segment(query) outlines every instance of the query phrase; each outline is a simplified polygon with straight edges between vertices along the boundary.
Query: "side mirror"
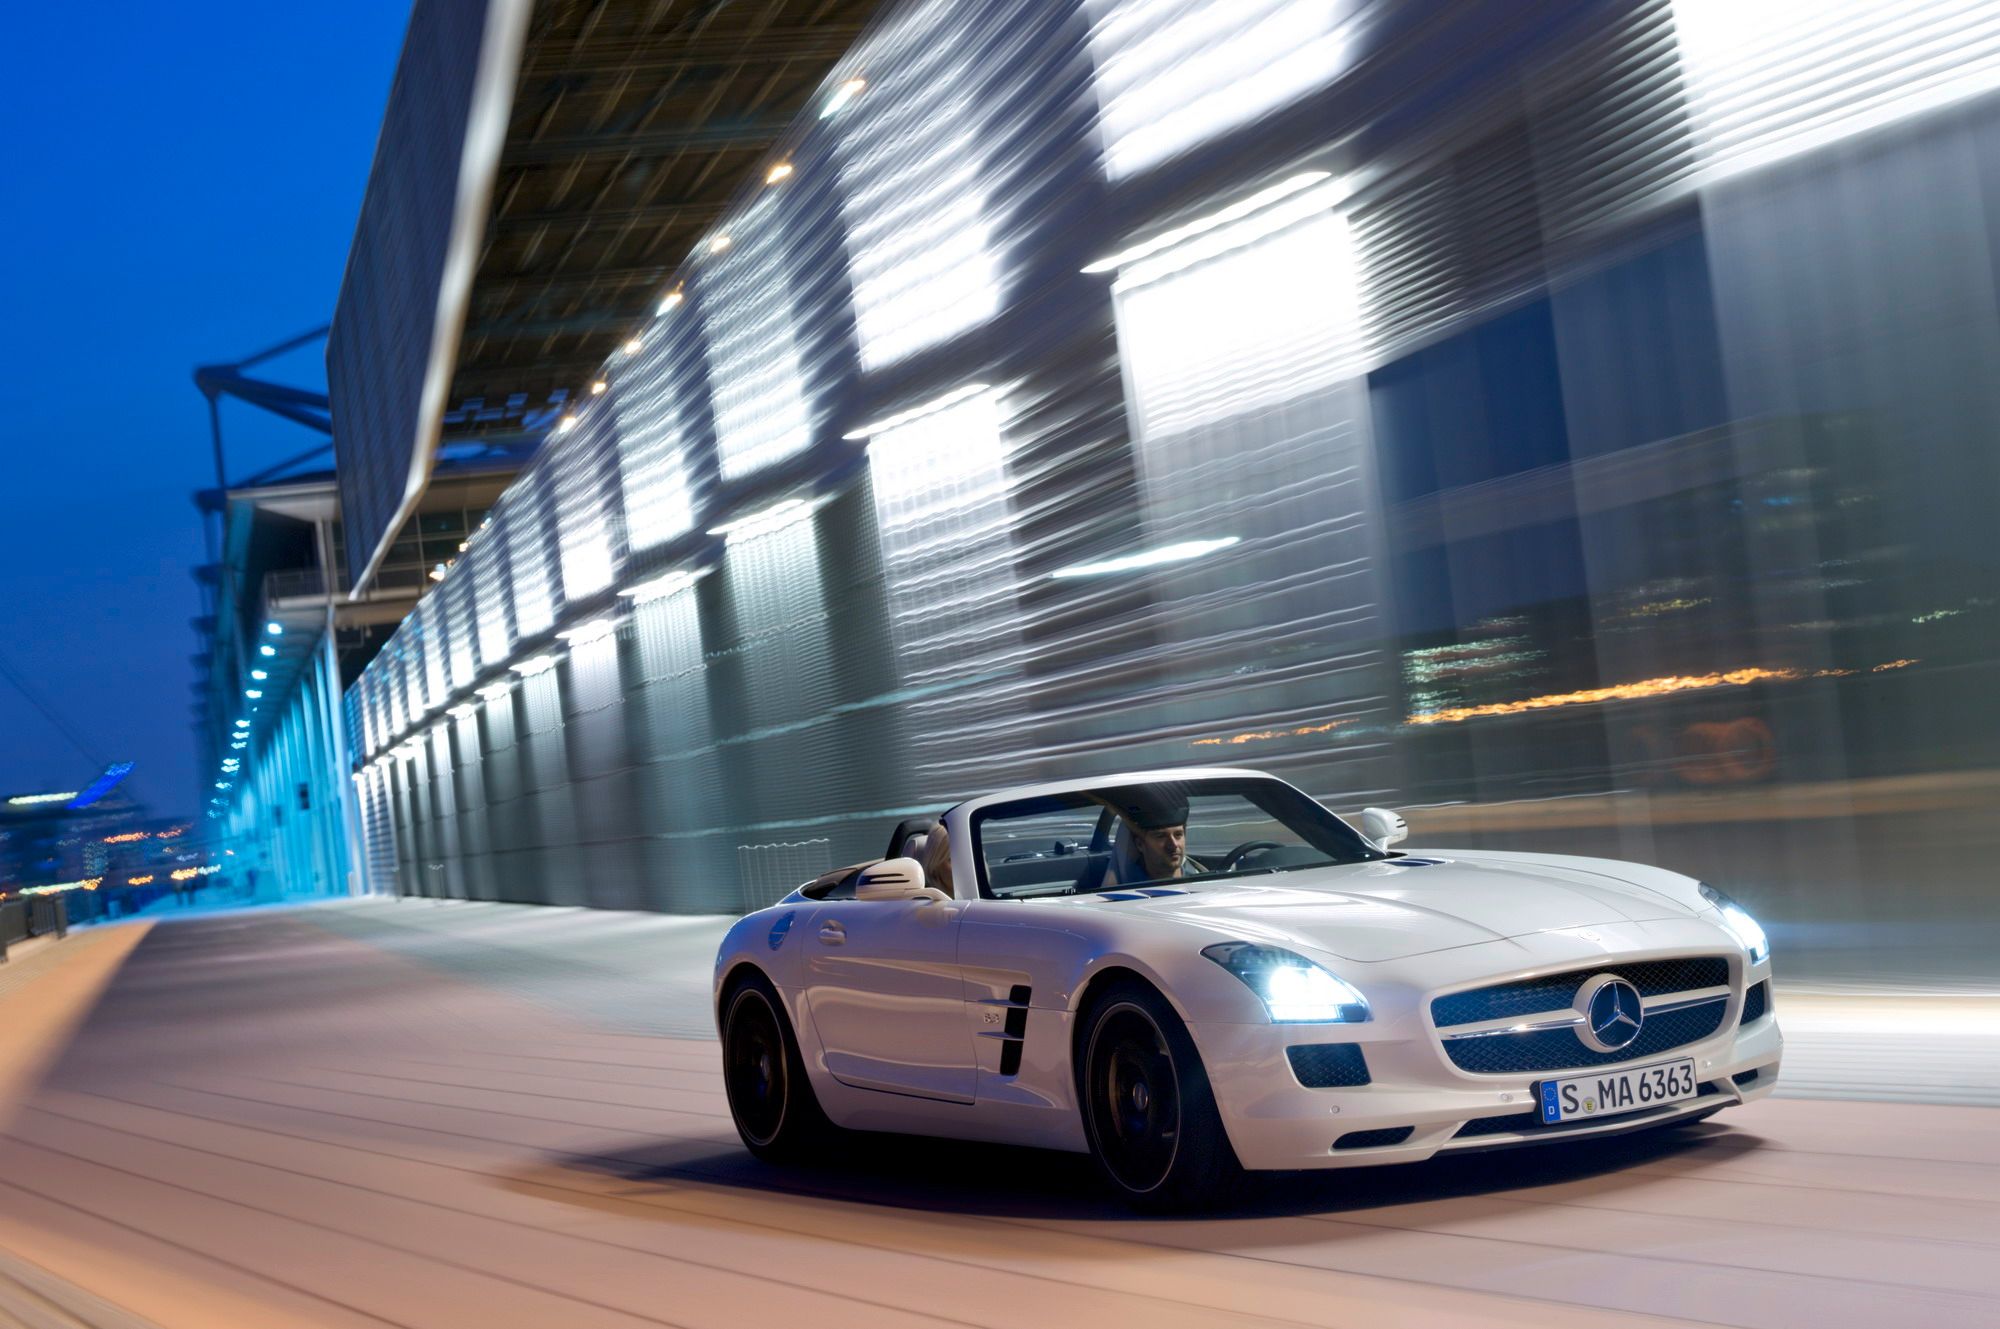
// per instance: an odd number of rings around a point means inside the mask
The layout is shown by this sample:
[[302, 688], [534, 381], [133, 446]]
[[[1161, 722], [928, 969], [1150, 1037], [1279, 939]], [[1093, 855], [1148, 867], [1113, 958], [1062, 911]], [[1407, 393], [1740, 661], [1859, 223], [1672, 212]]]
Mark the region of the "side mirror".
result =
[[877, 901], [934, 898], [937, 894], [926, 887], [922, 865], [915, 859], [907, 857], [885, 859], [862, 870], [855, 882], [855, 899], [863, 901]]
[[1373, 842], [1379, 848], [1385, 849], [1407, 838], [1408, 830], [1406, 820], [1394, 811], [1377, 807], [1363, 809], [1358, 818], [1360, 833]]

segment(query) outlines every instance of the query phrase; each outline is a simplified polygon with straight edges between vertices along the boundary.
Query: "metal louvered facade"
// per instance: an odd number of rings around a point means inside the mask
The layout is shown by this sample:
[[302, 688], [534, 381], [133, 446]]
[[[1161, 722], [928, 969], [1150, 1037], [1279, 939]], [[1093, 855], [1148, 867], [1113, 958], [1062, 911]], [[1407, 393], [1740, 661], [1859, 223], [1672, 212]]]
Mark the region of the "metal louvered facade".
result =
[[[1913, 3], [1903, 31], [1935, 97], [1892, 98], [1877, 53], [1796, 6], [1769, 48], [1793, 83], [1751, 88], [1686, 40], [1725, 8], [1688, 1], [1257, 4], [1273, 32], [1303, 33], [1278, 79], [1225, 0], [1029, 0], [1008, 7], [913, 0], [885, 5], [742, 168], [743, 188], [690, 231], [524, 470], [427, 603], [349, 691], [374, 885], [407, 893], [725, 912], [757, 905], [828, 867], [879, 852], [883, 825], [1013, 781], [1202, 762], [1264, 767], [1337, 805], [1423, 803], [1443, 835], [1531, 836], [1489, 805], [1558, 798], [1590, 849], [1659, 859], [1737, 887], [1727, 850], [1629, 802], [1919, 775], [1927, 742], [1969, 767], [1997, 728], [1977, 632], [1994, 461], [1969, 443], [2000, 430], [2000, 322], [1985, 287], [1949, 279], [1987, 264], [2000, 129], [1982, 28], [1968, 20], [1954, 65], [1942, 7]], [[1867, 822], [1771, 851], [1827, 855], [1811, 901], [1747, 897], [1755, 913], [1866, 907], [1869, 884], [1839, 876]], [[1815, 46], [1853, 60], [1865, 114], [1836, 115], [1787, 52]], [[1925, 239], [1901, 254], [1910, 303], [1865, 261], [1900, 221]], [[1920, 550], [1923, 589], [1884, 573], [1884, 549]], [[1191, 111], [1148, 120], [1179, 72]], [[1947, 376], [1912, 348], [1957, 347]]]

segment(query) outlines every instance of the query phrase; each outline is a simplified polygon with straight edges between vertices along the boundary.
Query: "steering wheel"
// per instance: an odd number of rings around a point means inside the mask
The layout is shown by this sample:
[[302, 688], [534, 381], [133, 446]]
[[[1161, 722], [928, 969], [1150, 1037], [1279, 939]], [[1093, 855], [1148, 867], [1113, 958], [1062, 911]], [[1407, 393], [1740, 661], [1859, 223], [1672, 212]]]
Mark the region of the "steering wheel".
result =
[[1219, 872], [1227, 872], [1235, 869], [1243, 857], [1258, 851], [1284, 848], [1285, 846], [1277, 842], [1254, 840], [1240, 844], [1228, 852], [1215, 870]]

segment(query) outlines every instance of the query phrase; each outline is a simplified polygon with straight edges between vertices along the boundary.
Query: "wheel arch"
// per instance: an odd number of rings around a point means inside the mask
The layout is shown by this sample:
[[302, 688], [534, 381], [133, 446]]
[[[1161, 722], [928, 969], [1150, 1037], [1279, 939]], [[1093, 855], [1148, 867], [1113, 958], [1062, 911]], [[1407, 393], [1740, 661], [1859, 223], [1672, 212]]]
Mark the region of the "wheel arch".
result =
[[[776, 990], [775, 981], [758, 964], [747, 958], [738, 958], [725, 970], [716, 987], [715, 1015], [718, 1031], [729, 1001], [744, 984], [757, 978]], [[781, 999], [779, 1006], [782, 1014], [783, 1004]]]

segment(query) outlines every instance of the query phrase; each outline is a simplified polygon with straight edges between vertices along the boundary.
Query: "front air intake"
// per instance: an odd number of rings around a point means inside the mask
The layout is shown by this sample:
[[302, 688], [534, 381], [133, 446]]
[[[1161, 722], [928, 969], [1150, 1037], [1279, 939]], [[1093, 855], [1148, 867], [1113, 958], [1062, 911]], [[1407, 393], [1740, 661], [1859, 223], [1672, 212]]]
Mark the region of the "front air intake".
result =
[[1287, 1048], [1287, 1056], [1296, 1077], [1302, 1086], [1315, 1089], [1367, 1086], [1372, 1080], [1360, 1046], [1352, 1044], [1324, 1044], [1295, 1045]]
[[1333, 1146], [1335, 1150], [1366, 1149], [1400, 1145], [1410, 1138], [1414, 1131], [1414, 1126], [1399, 1127], [1351, 1132], [1338, 1138]]

